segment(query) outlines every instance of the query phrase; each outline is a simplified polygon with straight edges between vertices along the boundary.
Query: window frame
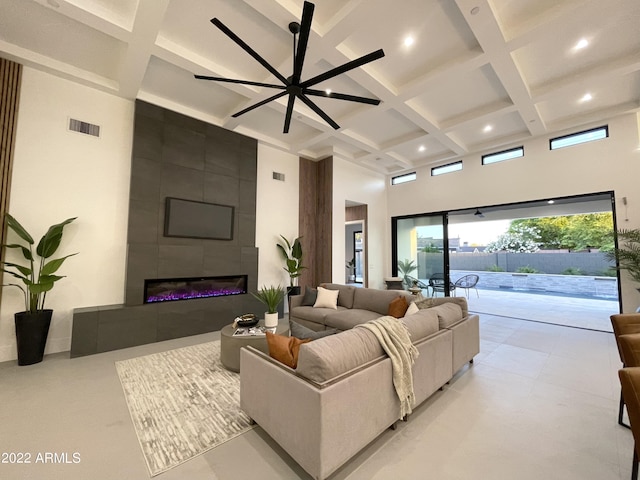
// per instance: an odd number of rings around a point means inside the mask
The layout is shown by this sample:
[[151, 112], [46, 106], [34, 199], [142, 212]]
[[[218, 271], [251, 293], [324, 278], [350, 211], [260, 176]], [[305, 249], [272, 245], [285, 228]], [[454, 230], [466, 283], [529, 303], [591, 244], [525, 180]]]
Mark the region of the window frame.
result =
[[[549, 139], [549, 150], [556, 150], [569, 147], [604, 139], [609, 138], [609, 129], [607, 124], [602, 126], [596, 127], [589, 129]], [[554, 146], [554, 142], [572, 138], [573, 137], [577, 137], [591, 133], [600, 131], [603, 130], [605, 134], [605, 137], [581, 141], [574, 143], [566, 145], [558, 146]]]
[[[519, 146], [512, 148], [487, 154], [481, 156], [481, 165], [489, 165], [509, 160], [524, 157], [524, 146]], [[512, 152], [516, 152], [519, 151], [522, 153], [520, 155], [512, 156], [505, 158], [486, 162], [485, 160], [494, 157], [498, 156]]]
[[[405, 183], [418, 180], [417, 179], [417, 173], [418, 172], [415, 171], [404, 174], [391, 177], [391, 185], [399, 185]], [[397, 179], [405, 179], [403, 180], [397, 181]], [[409, 177], [414, 177], [412, 178], [407, 178]]]
[[[447, 164], [431, 168], [431, 176], [437, 176], [455, 172], [457, 171], [461, 171], [463, 168], [463, 162], [464, 161], [461, 160]], [[460, 165], [460, 168], [448, 171], [444, 171], [439, 173], [434, 173], [440, 170], [445, 169], [445, 168], [454, 166], [455, 165]]]

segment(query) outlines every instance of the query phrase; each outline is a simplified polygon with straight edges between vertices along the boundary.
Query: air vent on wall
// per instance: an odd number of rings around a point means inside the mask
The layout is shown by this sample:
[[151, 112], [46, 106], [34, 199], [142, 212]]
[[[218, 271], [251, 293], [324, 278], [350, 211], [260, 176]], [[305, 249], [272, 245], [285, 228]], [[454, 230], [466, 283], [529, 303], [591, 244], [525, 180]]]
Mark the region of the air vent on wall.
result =
[[277, 172], [273, 172], [273, 178], [274, 180], [285, 181], [285, 174]]
[[69, 123], [68, 130], [80, 133], [90, 135], [96, 137], [100, 137], [100, 126], [81, 121], [76, 119], [70, 118]]

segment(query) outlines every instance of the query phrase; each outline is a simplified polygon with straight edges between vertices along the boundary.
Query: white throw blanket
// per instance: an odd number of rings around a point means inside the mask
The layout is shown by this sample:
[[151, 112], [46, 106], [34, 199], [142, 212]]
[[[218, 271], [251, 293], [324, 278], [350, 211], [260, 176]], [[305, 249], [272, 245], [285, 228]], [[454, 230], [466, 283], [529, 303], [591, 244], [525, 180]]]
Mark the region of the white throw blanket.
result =
[[401, 419], [412, 412], [412, 407], [415, 401], [415, 396], [413, 387], [412, 366], [419, 353], [416, 347], [412, 344], [408, 330], [403, 322], [393, 316], [385, 316], [356, 326], [370, 330], [376, 337], [392, 362], [393, 383], [400, 402], [400, 415]]

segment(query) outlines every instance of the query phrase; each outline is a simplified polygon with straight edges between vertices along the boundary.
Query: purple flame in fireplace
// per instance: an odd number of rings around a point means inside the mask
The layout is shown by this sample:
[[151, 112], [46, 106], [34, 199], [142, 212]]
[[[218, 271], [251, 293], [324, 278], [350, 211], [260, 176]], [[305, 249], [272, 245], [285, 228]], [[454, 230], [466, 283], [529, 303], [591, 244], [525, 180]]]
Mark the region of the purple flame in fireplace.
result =
[[246, 294], [247, 292], [247, 275], [238, 275], [234, 276], [225, 276], [186, 278], [163, 279], [149, 279], [145, 280], [145, 284], [144, 303], [148, 303], [183, 300], [201, 298]]

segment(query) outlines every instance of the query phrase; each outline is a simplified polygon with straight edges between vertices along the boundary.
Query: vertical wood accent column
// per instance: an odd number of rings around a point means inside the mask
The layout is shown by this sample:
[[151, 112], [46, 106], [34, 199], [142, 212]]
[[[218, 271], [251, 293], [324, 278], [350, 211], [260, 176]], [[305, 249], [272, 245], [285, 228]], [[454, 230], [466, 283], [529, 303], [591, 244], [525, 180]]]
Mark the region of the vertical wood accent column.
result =
[[345, 219], [347, 222], [354, 221], [363, 221], [364, 225], [363, 235], [364, 233], [364, 258], [365, 278], [364, 287], [368, 286], [369, 275], [367, 258], [368, 254], [368, 205], [357, 205], [359, 206], [347, 207], [345, 209]]
[[5, 243], [6, 228], [4, 216], [8, 208], [11, 178], [15, 137], [19, 99], [22, 65], [5, 59], [0, 58], [0, 228], [0, 243]]
[[314, 287], [323, 282], [332, 282], [332, 217], [333, 198], [332, 194], [333, 174], [333, 158], [329, 157], [316, 162], [300, 158], [299, 209], [299, 233], [305, 257], [303, 264], [307, 267], [299, 279], [299, 285], [303, 287], [310, 286]]

